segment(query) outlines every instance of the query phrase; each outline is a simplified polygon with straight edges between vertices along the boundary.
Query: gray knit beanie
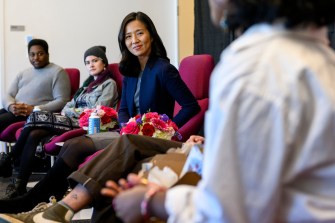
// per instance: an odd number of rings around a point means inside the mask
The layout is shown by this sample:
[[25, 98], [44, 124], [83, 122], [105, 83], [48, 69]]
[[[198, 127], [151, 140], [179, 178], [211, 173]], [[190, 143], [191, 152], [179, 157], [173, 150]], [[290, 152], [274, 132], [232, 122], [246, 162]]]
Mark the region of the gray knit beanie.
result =
[[87, 56], [95, 56], [101, 58], [106, 65], [107, 67], [108, 63], [108, 60], [106, 56], [106, 47], [104, 46], [96, 46], [89, 48], [84, 54], [84, 62], [85, 64], [85, 60]]

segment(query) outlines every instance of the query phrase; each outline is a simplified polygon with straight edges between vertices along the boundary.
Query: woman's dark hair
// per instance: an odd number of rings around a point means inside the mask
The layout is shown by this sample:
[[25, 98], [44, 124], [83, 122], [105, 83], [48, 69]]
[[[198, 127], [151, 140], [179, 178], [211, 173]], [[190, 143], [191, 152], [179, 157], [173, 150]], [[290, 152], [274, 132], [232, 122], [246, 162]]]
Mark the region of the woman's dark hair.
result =
[[118, 40], [121, 53], [122, 57], [119, 65], [119, 69], [122, 74], [126, 76], [138, 76], [141, 71], [141, 69], [138, 58], [130, 52], [127, 48], [125, 44], [125, 31], [127, 24], [133, 21], [137, 20], [143, 23], [149, 32], [152, 39], [151, 52], [150, 57], [157, 57], [169, 60], [166, 50], [160, 37], [158, 34], [156, 29], [152, 21], [145, 13], [141, 12], [132, 12], [126, 16], [122, 22], [119, 32], [118, 36]]
[[335, 0], [230, 0], [228, 10], [227, 23], [230, 29], [241, 28], [245, 30], [252, 25], [260, 22], [271, 23], [282, 18], [287, 28], [293, 28], [299, 26], [304, 26], [309, 24], [313, 24], [319, 27], [333, 23], [335, 19]]

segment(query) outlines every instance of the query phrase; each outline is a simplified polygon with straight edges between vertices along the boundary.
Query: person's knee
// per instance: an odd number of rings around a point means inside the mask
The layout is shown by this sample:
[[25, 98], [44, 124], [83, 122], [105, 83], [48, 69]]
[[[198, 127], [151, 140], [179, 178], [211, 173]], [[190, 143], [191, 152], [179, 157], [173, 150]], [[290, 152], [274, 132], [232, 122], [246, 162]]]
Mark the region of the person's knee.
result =
[[132, 134], [125, 134], [120, 136], [120, 140], [124, 141], [128, 141], [134, 137], [134, 135]]
[[67, 147], [70, 148], [76, 146], [74, 145], [82, 144], [82, 143], [84, 140], [85, 142], [84, 137], [80, 136], [78, 137], [76, 137], [65, 141], [63, 147]]
[[67, 153], [71, 153], [74, 151], [76, 153], [84, 148], [84, 149], [89, 150], [89, 148], [95, 147], [94, 144], [90, 138], [83, 136], [79, 136], [81, 137], [76, 137], [72, 139], [65, 141], [65, 142], [62, 148], [61, 153], [63, 153], [66, 151]]
[[28, 127], [29, 128], [26, 128], [22, 131], [28, 131], [29, 133], [29, 137], [32, 138], [39, 138], [43, 137], [49, 133], [45, 130], [39, 129], [32, 129]]
[[120, 142], [128, 144], [137, 144], [143, 142], [143, 139], [141, 139], [141, 136], [133, 134], [124, 134], [119, 137]]

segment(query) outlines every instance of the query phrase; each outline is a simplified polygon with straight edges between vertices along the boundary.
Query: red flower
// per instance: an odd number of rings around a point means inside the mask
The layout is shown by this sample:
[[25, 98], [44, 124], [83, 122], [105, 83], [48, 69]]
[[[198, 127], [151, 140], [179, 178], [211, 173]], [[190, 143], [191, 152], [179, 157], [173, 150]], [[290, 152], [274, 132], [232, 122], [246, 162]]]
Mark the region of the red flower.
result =
[[79, 126], [83, 127], [84, 126], [88, 126], [88, 122], [90, 114], [91, 113], [83, 112], [80, 114], [79, 121]]
[[84, 112], [82, 112], [79, 117], [80, 118], [81, 118], [87, 114]]
[[145, 123], [142, 128], [142, 134], [146, 136], [151, 136], [149, 137], [153, 136], [153, 135], [155, 131], [155, 127], [152, 125], [148, 123]]
[[125, 126], [122, 128], [120, 133], [121, 135], [126, 134], [138, 134], [140, 130], [139, 126], [135, 123], [137, 122], [131, 122], [129, 123]]
[[168, 120], [167, 124], [172, 127], [175, 131], [178, 131], [179, 129], [177, 125], [171, 120]]
[[112, 121], [112, 118], [106, 115], [105, 114], [102, 118], [101, 116], [101, 122], [102, 124], [106, 124]]
[[117, 117], [117, 112], [112, 108], [105, 106], [101, 106], [100, 108], [105, 112], [105, 116], [107, 116], [111, 118], [112, 119], [116, 119]]
[[154, 127], [155, 127], [160, 130], [166, 130], [168, 127], [167, 123], [162, 120], [158, 119], [152, 119], [151, 122], [153, 123]]
[[159, 114], [156, 112], [149, 112], [145, 114], [144, 113], [145, 119], [146, 120], [144, 121], [149, 122], [153, 119], [159, 119]]

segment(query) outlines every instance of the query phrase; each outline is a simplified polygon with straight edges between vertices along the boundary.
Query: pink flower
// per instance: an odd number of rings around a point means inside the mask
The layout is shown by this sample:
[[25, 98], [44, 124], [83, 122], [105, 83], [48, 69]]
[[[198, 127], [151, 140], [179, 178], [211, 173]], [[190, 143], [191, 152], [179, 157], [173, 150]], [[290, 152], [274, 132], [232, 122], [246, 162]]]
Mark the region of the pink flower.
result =
[[117, 112], [112, 108], [104, 106], [101, 106], [101, 108], [105, 113], [106, 116], [116, 119], [117, 117]]
[[153, 124], [155, 127], [156, 128], [160, 130], [167, 130], [168, 126], [168, 124], [162, 120], [158, 119], [153, 119], [151, 120]]
[[153, 119], [159, 119], [159, 114], [156, 112], [149, 112], [143, 115], [144, 118], [145, 116], [145, 121], [150, 122], [152, 118]]
[[135, 123], [137, 122], [129, 122], [131, 123], [127, 123], [127, 125], [122, 128], [120, 132], [121, 135], [126, 134], [138, 134], [140, 130], [139, 126]]

